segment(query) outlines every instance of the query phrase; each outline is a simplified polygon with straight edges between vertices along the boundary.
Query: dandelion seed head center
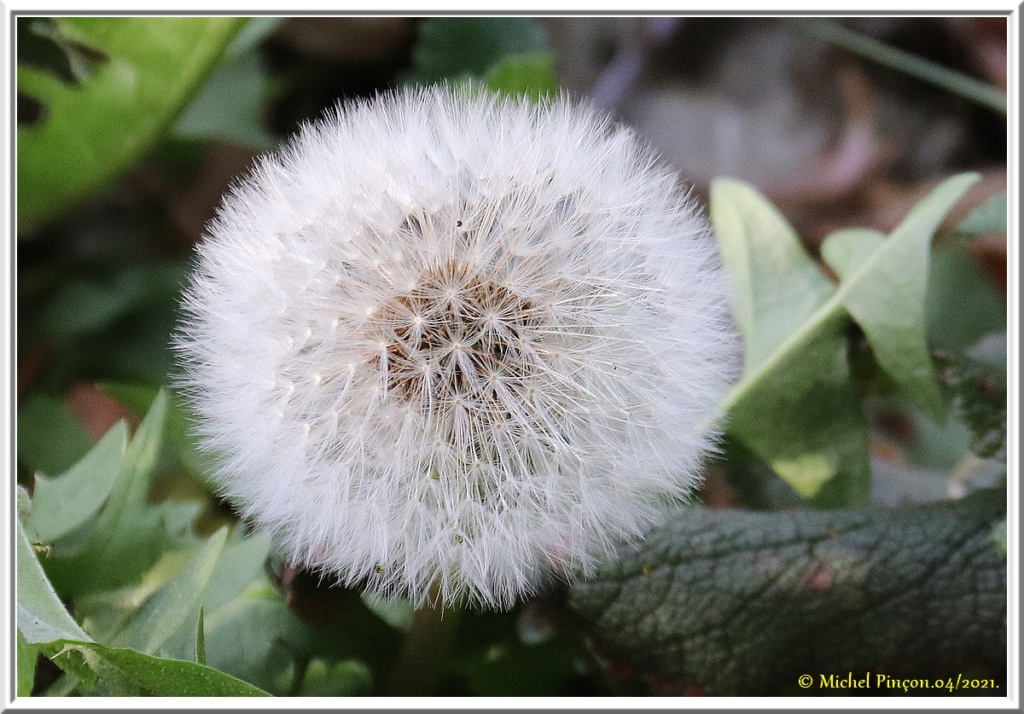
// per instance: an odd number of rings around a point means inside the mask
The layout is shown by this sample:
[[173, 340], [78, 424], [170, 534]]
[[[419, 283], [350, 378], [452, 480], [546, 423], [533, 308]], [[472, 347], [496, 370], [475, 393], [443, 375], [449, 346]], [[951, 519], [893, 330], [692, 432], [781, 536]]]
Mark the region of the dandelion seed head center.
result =
[[501, 402], [497, 387], [498, 381], [514, 386], [527, 380], [539, 367], [524, 350], [542, 320], [532, 302], [460, 261], [452, 259], [423, 271], [413, 288], [384, 302], [375, 313], [370, 329], [382, 347], [382, 354], [371, 357], [372, 368], [379, 370], [384, 359], [387, 391], [393, 396], [426, 412], [435, 412], [455, 406], [480, 412], [496, 413], [493, 407]]

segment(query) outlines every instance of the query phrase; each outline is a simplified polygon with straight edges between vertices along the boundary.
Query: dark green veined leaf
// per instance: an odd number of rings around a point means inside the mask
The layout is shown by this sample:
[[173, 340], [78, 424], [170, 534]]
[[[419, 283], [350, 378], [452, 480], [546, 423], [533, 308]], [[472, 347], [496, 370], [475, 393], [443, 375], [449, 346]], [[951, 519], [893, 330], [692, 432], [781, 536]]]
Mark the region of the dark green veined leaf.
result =
[[958, 501], [905, 508], [763, 513], [691, 508], [606, 565], [597, 576], [570, 587], [568, 602], [577, 624], [599, 658], [616, 693], [642, 693], [759, 696], [801, 693], [796, 678], [809, 672], [814, 678], [812, 694], [829, 694], [819, 687], [818, 675], [836, 672], [920, 673], [983, 666], [998, 681], [1006, 678], [1006, 558], [992, 546], [992, 526], [1005, 516], [1005, 493], [989, 490]]

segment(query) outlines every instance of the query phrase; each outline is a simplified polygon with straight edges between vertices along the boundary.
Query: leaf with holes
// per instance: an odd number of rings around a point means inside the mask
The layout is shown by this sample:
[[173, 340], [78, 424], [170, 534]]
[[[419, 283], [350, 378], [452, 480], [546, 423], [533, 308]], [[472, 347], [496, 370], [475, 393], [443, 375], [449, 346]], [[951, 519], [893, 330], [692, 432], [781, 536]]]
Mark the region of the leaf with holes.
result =
[[[17, 72], [17, 92], [41, 106], [38, 121], [18, 127], [17, 204], [19, 233], [26, 233], [114, 179], [142, 154], [167, 127], [195, 93], [236, 33], [244, 26], [246, 19], [225, 17], [70, 17], [53, 19], [53, 32], [64, 46], [79, 50], [95, 60], [93, 66], [70, 82], [42, 68], [20, 63]], [[18, 18], [18, 22], [31, 22], [37, 18]]]

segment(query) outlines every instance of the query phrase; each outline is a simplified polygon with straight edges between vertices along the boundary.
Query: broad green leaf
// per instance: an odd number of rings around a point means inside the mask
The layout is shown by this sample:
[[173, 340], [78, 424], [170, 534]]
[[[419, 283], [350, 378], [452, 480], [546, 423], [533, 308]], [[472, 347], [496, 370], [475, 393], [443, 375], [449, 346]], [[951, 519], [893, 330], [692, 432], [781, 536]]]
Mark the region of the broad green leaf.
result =
[[[138, 581], [122, 587], [97, 591], [75, 596], [75, 611], [78, 619], [88, 623], [88, 630], [96, 641], [107, 644], [115, 634], [122, 630], [143, 602], [182, 571], [195, 552], [195, 548], [181, 548], [163, 552], [155, 563], [147, 569]], [[175, 653], [167, 656], [188, 659]]]
[[91, 639], [67, 611], [48, 580], [38, 560], [20, 520], [17, 525], [17, 627], [28, 644], [43, 644], [65, 639], [90, 642]]
[[26, 697], [31, 695], [34, 683], [38, 652], [36, 647], [26, 641], [20, 630], [17, 630], [17, 648], [16, 652], [17, 662], [17, 697]]
[[43, 108], [40, 122], [18, 127], [18, 232], [26, 232], [94, 192], [122, 172], [148, 148], [187, 103], [245, 21], [227, 17], [70, 17], [54, 19], [58, 34], [103, 56], [91, 73], [70, 84], [41, 69], [24, 65], [18, 66], [18, 92], [39, 102]]
[[33, 506], [30, 524], [41, 542], [50, 543], [73, 530], [99, 511], [115, 482], [120, 471], [127, 444], [127, 428], [124, 422], [119, 422], [106, 433], [87, 455], [64, 474], [51, 478], [36, 474], [33, 492]]
[[266, 692], [211, 668], [189, 662], [153, 657], [133, 650], [109, 648], [95, 644], [67, 612], [40, 566], [19, 520], [18, 527], [18, 606], [17, 619], [18, 629], [27, 644], [38, 644], [55, 653], [52, 658], [56, 664], [90, 686], [92, 678], [90, 672], [116, 696], [267, 696]]
[[[956, 672], [979, 666], [1005, 688], [1007, 644], [1007, 559], [992, 546], [992, 526], [1006, 516], [1005, 491], [992, 489], [952, 502], [893, 509], [877, 508], [763, 513], [724, 509], [689, 508], [602, 567], [595, 577], [573, 584], [566, 597], [571, 619], [606, 669], [613, 694], [630, 684], [629, 693], [700, 694], [711, 696], [769, 696], [800, 693], [797, 677], [836, 672], [897, 672], [911, 663], [915, 672]], [[835, 694], [813, 687], [809, 694]]]
[[927, 331], [929, 344], [950, 349], [967, 349], [985, 335], [994, 332], [1006, 332], [1006, 307], [1002, 297], [998, 295], [981, 271], [976, 258], [961, 247], [943, 245], [933, 250], [932, 267], [929, 277], [927, 311]]
[[18, 409], [17, 431], [18, 461], [33, 470], [52, 475], [67, 471], [85, 455], [93, 445], [92, 440], [82, 424], [58, 400], [42, 395], [32, 395]]
[[228, 532], [225, 527], [208, 539], [181, 571], [154, 593], [134, 612], [132, 616], [110, 640], [109, 645], [128, 648], [151, 654], [156, 652], [172, 634], [198, 610], [202, 597], [226, 542]]
[[484, 76], [484, 80], [489, 88], [507, 95], [524, 95], [534, 100], [555, 95], [558, 90], [558, 83], [554, 71], [554, 57], [549, 51], [523, 55], [515, 55], [503, 58], [492, 65]]
[[735, 321], [744, 338], [746, 351], [743, 377], [726, 399], [729, 431], [767, 463], [803, 497], [821, 505], [859, 504], [865, 500], [869, 492], [868, 427], [850, 383], [849, 368], [844, 354], [843, 313], [834, 288], [806, 253], [794, 231], [776, 209], [749, 185], [734, 180], [718, 179], [711, 186], [711, 213], [723, 257], [733, 288]]
[[983, 203], [972, 210], [957, 226], [956, 233], [972, 236], [988, 233], [1006, 234], [1007, 221], [1007, 193], [1001, 193], [992, 196]]
[[[224, 545], [203, 588], [196, 588], [193, 601], [188, 603], [187, 591], [179, 590], [178, 625], [169, 619], [167, 625], [170, 632], [154, 653], [177, 659], [194, 660], [196, 655], [196, 613], [202, 608], [205, 634], [210, 632], [210, 615], [239, 595], [256, 581], [261, 581], [270, 542], [269, 534], [264, 531], [242, 538], [242, 527], [236, 527]], [[139, 612], [133, 612], [134, 604], [146, 599], [152, 600], [190, 580], [187, 563], [181, 559], [181, 552], [165, 553], [137, 585], [117, 591], [78, 598], [79, 613], [89, 620], [98, 639], [104, 643], [130, 646], [142, 650], [142, 644], [128, 642], [122, 631], [129, 626], [131, 620], [140, 618]], [[193, 563], [202, 556], [197, 548], [192, 555]], [[167, 614], [168, 606], [164, 603], [155, 609]]]
[[98, 517], [86, 524], [90, 529], [85, 533], [74, 532], [54, 545], [54, 557], [47, 560], [47, 572], [59, 592], [76, 596], [111, 589], [137, 581], [165, 550], [182, 547], [190, 542], [189, 527], [197, 512], [197, 504], [148, 504], [147, 499], [151, 474], [159, 453], [168, 405], [168, 395], [161, 390], [128, 446], [120, 475]]
[[226, 545], [222, 556], [217, 562], [209, 583], [203, 595], [203, 604], [206, 612], [212, 612], [239, 595], [255, 580], [262, 576], [271, 545], [271, 536], [268, 531], [262, 530], [243, 537], [237, 537], [245, 530], [239, 526], [234, 531]]
[[[210, 452], [199, 449], [190, 432], [191, 426], [195, 418], [188, 406], [177, 393], [169, 390], [168, 397], [169, 401], [165, 429], [165, 439], [176, 451], [178, 456], [186, 466], [207, 482], [216, 468], [216, 459]], [[103, 392], [113, 397], [130, 409], [142, 414], [148, 410], [160, 388], [141, 384], [126, 384], [104, 383], [99, 386]]]
[[745, 349], [744, 375], [749, 375], [762, 366], [794, 337], [835, 293], [835, 288], [806, 252], [794, 230], [780, 213], [750, 185], [730, 179], [718, 179], [711, 186], [711, 215], [719, 242], [723, 261], [731, 279], [734, 319], [744, 337]]
[[[270, 534], [262, 530], [243, 538], [243, 528], [236, 527], [225, 545], [196, 604], [204, 611], [204, 632], [210, 632], [211, 615], [215, 622], [219, 610], [264, 578], [264, 565], [268, 556], [271, 542]], [[161, 654], [183, 659], [193, 657], [195, 650], [195, 630], [190, 621], [184, 623], [162, 647]]]
[[[377, 671], [387, 671], [396, 656], [401, 639], [363, 607], [358, 598], [347, 599], [333, 618], [312, 625], [296, 616], [285, 597], [261, 571], [243, 592], [214, 610], [204, 606], [204, 625], [207, 664], [276, 694], [287, 694], [293, 691], [303, 662], [317, 658], [330, 662], [358, 659]], [[191, 658], [195, 650], [195, 629], [180, 632], [164, 647], [163, 654], [183, 659]], [[215, 587], [215, 574], [208, 589]], [[227, 551], [221, 560], [229, 558]]]
[[876, 251], [883, 247], [886, 241], [886, 235], [873, 229], [859, 228], [837, 230], [824, 239], [821, 249], [822, 256], [826, 263], [836, 272], [840, 279], [844, 280], [866, 266]]
[[879, 364], [930, 417], [940, 422], [944, 417], [945, 409], [926, 344], [925, 303], [931, 238], [943, 218], [953, 206], [979, 178], [976, 174], [965, 174], [948, 179], [914, 207], [889, 238], [882, 240], [876, 232], [853, 229], [839, 232], [827, 237], [822, 246], [822, 256], [841, 277], [839, 295], [843, 304], [864, 331]]
[[284, 17], [260, 16], [247, 19], [244, 26], [234, 38], [225, 53], [226, 59], [232, 59], [241, 56], [250, 52], [277, 30], [279, 26], [288, 19]]
[[282, 595], [264, 579], [255, 582], [245, 592], [213, 611], [204, 611], [206, 658], [209, 666], [271, 691], [283, 693], [288, 690], [279, 686], [280, 673], [294, 666], [295, 653], [302, 653], [307, 649], [304, 643], [313, 635], [311, 628], [292, 614]]
[[237, 697], [270, 696], [267, 692], [217, 670], [192, 662], [156, 657], [127, 649], [108, 648], [96, 644], [72, 642], [66, 644], [65, 651], [54, 660], [59, 664], [63, 664], [62, 659], [72, 654], [79, 656], [111, 693], [116, 696], [233, 696]]
[[419, 39], [413, 50], [413, 68], [406, 80], [412, 83], [429, 84], [466, 75], [482, 78], [494, 64], [511, 55], [533, 54], [546, 49], [544, 30], [535, 20], [523, 17], [436, 17], [423, 20], [419, 27]]
[[214, 138], [226, 140], [261, 151], [272, 149], [278, 142], [263, 126], [264, 101], [267, 94], [267, 77], [256, 52], [251, 52], [227, 60], [211, 77], [195, 100], [174, 126], [174, 133], [179, 137], [205, 139]]

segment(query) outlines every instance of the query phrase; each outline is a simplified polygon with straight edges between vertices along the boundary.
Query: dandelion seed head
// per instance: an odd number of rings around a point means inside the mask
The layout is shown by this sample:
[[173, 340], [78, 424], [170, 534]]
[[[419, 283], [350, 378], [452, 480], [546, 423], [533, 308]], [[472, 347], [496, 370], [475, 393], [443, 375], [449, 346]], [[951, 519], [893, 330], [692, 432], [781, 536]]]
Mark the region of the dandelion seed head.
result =
[[198, 416], [201, 443], [221, 457], [215, 483], [243, 514], [271, 529], [290, 561], [387, 595], [506, 608], [552, 579], [585, 576], [620, 540], [640, 536], [662, 516], [665, 501], [687, 497], [698, 482], [701, 462], [716, 441], [714, 418], [738, 359], [719, 262], [706, 222], [667, 169], [628, 131], [586, 107], [561, 99], [539, 104], [444, 88], [405, 91], [346, 107], [307, 127], [281, 151], [266, 158], [226, 197], [201, 246], [176, 344], [185, 364], [182, 385]]

